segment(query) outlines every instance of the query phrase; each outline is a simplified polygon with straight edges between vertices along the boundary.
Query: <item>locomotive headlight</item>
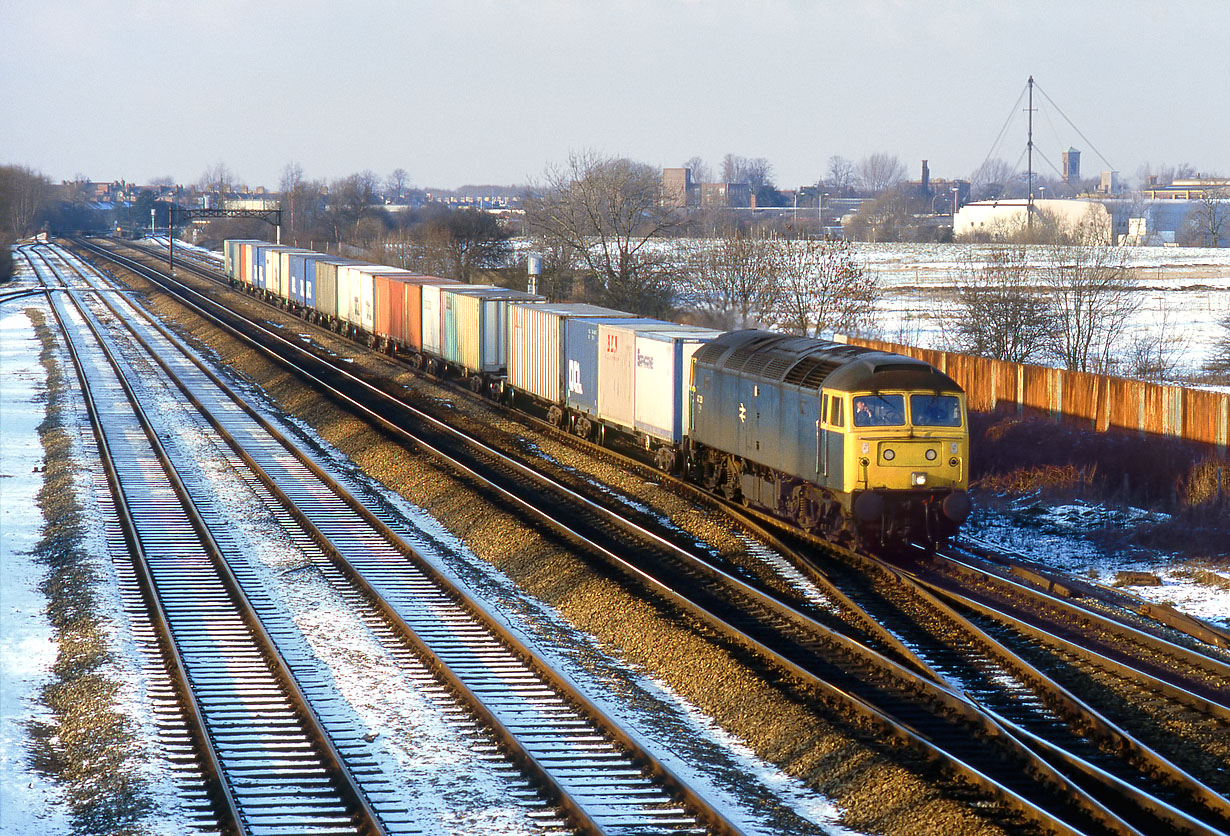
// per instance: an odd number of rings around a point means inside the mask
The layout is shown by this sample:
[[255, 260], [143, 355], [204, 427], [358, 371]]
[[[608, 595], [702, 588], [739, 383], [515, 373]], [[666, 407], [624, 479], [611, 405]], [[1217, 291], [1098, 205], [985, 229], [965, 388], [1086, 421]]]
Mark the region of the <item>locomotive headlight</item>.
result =
[[957, 457], [953, 457], [949, 459], [949, 463], [950, 467], [954, 467], [955, 468], [959, 466], [959, 461]]
[[922, 487], [926, 485], [927, 479], [927, 474], [924, 472], [915, 472], [911, 474], [911, 485], [915, 487]]
[[935, 449], [928, 448], [924, 455], [927, 461], [935, 461], [938, 455]]
[[885, 461], [892, 461], [896, 455], [894, 450], [890, 448], [887, 448], [883, 450], [882, 456]]

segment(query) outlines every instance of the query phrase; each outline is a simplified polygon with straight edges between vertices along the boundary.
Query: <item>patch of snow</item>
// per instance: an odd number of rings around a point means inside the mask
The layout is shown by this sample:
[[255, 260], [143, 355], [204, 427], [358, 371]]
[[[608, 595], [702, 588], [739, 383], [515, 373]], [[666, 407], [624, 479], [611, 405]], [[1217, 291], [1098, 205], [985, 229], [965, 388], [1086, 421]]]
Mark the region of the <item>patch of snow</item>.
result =
[[0, 575], [0, 810], [0, 832], [9, 833], [66, 834], [72, 832], [63, 793], [53, 780], [31, 767], [28, 758], [28, 725], [34, 721], [50, 722], [52, 718], [42, 702], [40, 692], [52, 679], [50, 670], [58, 651], [45, 613], [46, 599], [38, 588], [46, 570], [33, 559], [32, 552], [41, 537], [42, 517], [35, 498], [42, 485], [43, 454], [37, 429], [44, 417], [45, 377], [38, 358], [41, 347], [25, 313], [7, 311], [0, 315]]

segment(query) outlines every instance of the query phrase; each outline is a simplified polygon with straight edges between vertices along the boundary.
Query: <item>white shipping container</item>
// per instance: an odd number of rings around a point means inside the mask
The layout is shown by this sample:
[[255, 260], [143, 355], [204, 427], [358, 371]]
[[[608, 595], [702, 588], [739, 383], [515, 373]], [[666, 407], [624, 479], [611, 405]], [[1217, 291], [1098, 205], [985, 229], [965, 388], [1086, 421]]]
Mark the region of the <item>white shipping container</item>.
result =
[[564, 323], [568, 319], [601, 317], [605, 318], [624, 317], [631, 318], [635, 315], [583, 303], [561, 304], [540, 304], [510, 303], [508, 307], [508, 353], [507, 362], [509, 383], [515, 388], [554, 403], [562, 403], [564, 399]]
[[283, 300], [289, 300], [290, 294], [288, 277], [290, 272], [284, 268], [286, 264], [284, 255], [289, 252], [301, 251], [297, 248], [288, 246], [280, 246], [265, 250], [265, 266], [266, 288], [269, 293], [275, 294]]
[[[684, 333], [710, 333], [710, 329], [706, 329], [663, 321], [625, 325], [614, 323], [599, 324], [598, 417], [624, 428], [631, 429], [636, 427], [637, 336], [642, 333], [666, 331]], [[665, 400], [668, 396], [664, 391], [661, 395]]]
[[421, 304], [423, 351], [434, 356], [441, 356], [441, 290], [443, 286], [437, 285], [424, 285], [422, 289]]
[[278, 255], [279, 287], [279, 296], [289, 301], [302, 297], [302, 289], [298, 288], [298, 279], [292, 279], [289, 261], [290, 254], [311, 252], [301, 248], [285, 248]]
[[496, 373], [504, 371], [507, 365], [508, 303], [515, 301], [543, 301], [541, 297], [521, 291], [491, 286], [446, 286], [440, 288], [441, 318], [441, 357], [469, 373]]
[[690, 412], [688, 408], [692, 358], [699, 347], [720, 335], [721, 331], [677, 325], [675, 329], [637, 331], [635, 339], [634, 426], [652, 437], [676, 444], [690, 433]]

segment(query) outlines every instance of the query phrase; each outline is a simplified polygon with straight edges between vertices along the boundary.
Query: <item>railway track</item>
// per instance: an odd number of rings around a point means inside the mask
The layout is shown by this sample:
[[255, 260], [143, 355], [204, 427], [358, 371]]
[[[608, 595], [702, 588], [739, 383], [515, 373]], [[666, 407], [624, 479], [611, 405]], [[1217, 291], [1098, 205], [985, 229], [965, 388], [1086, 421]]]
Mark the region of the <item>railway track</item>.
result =
[[[475, 744], [496, 757], [508, 758], [532, 779], [520, 793], [540, 807], [534, 796], [544, 796], [554, 806], [534, 814], [548, 830], [560, 828], [602, 833], [739, 832], [704, 800], [677, 779], [635, 740], [517, 641], [510, 633], [415, 554], [405, 524], [380, 518], [258, 415], [240, 405], [222, 381], [182, 355], [171, 358], [174, 338], [150, 325], [134, 325], [143, 346], [240, 458], [245, 480], [261, 487], [284, 514], [289, 534], [316, 555], [319, 570], [368, 609], [366, 618], [377, 624], [398, 655], [413, 652], [464, 701], [491, 738]], [[369, 763], [355, 771], [375, 773], [374, 782], [382, 781]]]
[[[862, 711], [871, 708], [872, 715], [885, 706], [891, 709], [888, 713], [908, 717], [909, 728], [926, 727], [923, 718], [911, 702], [917, 695], [914, 689], [929, 689], [928, 678], [943, 683], [938, 692], [932, 692], [927, 696], [940, 707], [932, 709], [931, 718], [946, 711], [964, 715], [966, 727], [960, 730], [968, 736], [969, 726], [980, 727], [986, 736], [999, 739], [999, 745], [1013, 751], [1018, 759], [1023, 757], [1027, 773], [1031, 769], [1048, 774], [1042, 784], [1050, 784], [1052, 793], [1057, 789], [1079, 800], [1074, 805], [1094, 821], [1096, 826], [1106, 827], [1109, 832], [1138, 832], [1126, 822], [1141, 815], [1154, 818], [1152, 824], [1146, 824], [1144, 833], [1156, 828], [1175, 828], [1177, 832], [1216, 832], [1197, 819], [1178, 810], [1165, 800], [1152, 798], [1149, 793], [1137, 790], [1132, 786], [1130, 773], [1127, 780], [1107, 775], [1097, 767], [1067, 750], [1060, 749], [1062, 757], [1055, 757], [1052, 751], [1050, 761], [1023, 754], [1023, 750], [1047, 749], [1048, 741], [1035, 739], [1029, 732], [988, 706], [974, 707], [958, 698], [954, 704], [951, 678], [935, 672], [934, 666], [919, 658], [918, 652], [906, 651], [907, 663], [912, 662], [926, 674], [920, 678], [916, 673], [893, 671], [888, 675], [898, 683], [887, 690], [899, 692], [894, 695], [885, 692], [875, 693], [862, 705]], [[716, 620], [730, 628], [734, 623], [745, 627], [749, 620], [748, 613], [760, 608], [764, 611], [761, 642], [757, 648], [758, 652], [770, 651], [786, 667], [795, 666], [794, 672], [815, 687], [823, 687], [834, 682], [846, 683], [856, 693], [869, 694], [868, 683], [883, 675], [892, 665], [879, 661], [868, 667], [865, 654], [844, 644], [848, 640], [838, 634], [830, 635], [800, 614], [746, 590], [740, 590], [742, 597], [733, 599], [726, 593], [724, 603], [694, 595], [686, 606], [711, 616], [726, 606], [728, 618]], [[713, 586], [714, 576], [709, 569], [698, 569], [693, 565], [673, 582], [659, 582], [662, 588], [655, 588], [654, 593], [669, 597], [671, 586]], [[1119, 804], [1121, 819], [1112, 814], [1106, 819], [1104, 808], [1089, 795], [1085, 795], [1069, 780], [1059, 775], [1048, 763], [1062, 761], [1069, 774], [1075, 774], [1083, 785], [1091, 786], [1093, 795], [1100, 795], [1113, 806]], [[783, 648], [791, 642], [782, 642], [780, 624], [772, 630], [764, 630], [763, 626], [776, 620], [790, 623], [807, 634], [784, 652], [772, 650], [771, 644]], [[1177, 791], [1179, 796], [1201, 796], [1201, 789], [1191, 789], [1189, 778], [1176, 770], [1171, 770], [1171, 780], [1188, 786], [1180, 786]], [[1038, 700], [1034, 720], [1055, 725], [1058, 718]], [[851, 664], [825, 667], [817, 659], [843, 653], [854, 654], [847, 659]], [[1016, 693], [1009, 689], [1007, 703], [1000, 702], [1000, 708], [1011, 707], [1013, 696], [1028, 690], [1019, 684]], [[985, 669], [983, 679], [994, 679], [1003, 675], [1003, 669]], [[928, 735], [942, 740], [945, 733], [934, 726], [928, 729]], [[1052, 695], [1063, 692], [1043, 679], [1043, 686]], [[728, 578], [718, 580], [719, 584], [733, 589], [740, 586]], [[798, 663], [799, 658], [808, 656], [808, 642], [814, 645], [810, 648], [811, 658], [804, 666]], [[743, 630], [742, 639], [756, 646], [758, 641]], [[1030, 670], [1026, 676], [1038, 687], [1037, 672]], [[641, 564], [633, 571], [643, 573], [650, 570], [650, 564]], [[966, 636], [979, 631], [968, 624], [963, 628]], [[849, 670], [861, 670], [852, 683], [848, 679]], [[903, 705], [899, 691], [904, 691], [910, 695]], [[1128, 807], [1123, 807], [1122, 799], [1125, 795], [1132, 800]], [[815, 646], [817, 641], [831, 643], [820, 650]], [[698, 584], [697, 571], [709, 576]], [[1021, 660], [1015, 659], [1011, 663], [1021, 670]], [[952, 749], [962, 749], [955, 741], [949, 744]], [[965, 752], [967, 759], [977, 759], [976, 755]], [[990, 641], [987, 636], [981, 635], [980, 642]], [[1115, 739], [1121, 744], [1125, 739], [1120, 736]], [[963, 620], [949, 613], [946, 617]], [[952, 758], [955, 763], [964, 763], [958, 758]], [[1106, 731], [1106, 723], [1101, 723], [1102, 731]], [[1048, 802], [1053, 805], [1057, 802], [1052, 797]], [[1219, 815], [1214, 804], [1214, 818]], [[1090, 715], [1086, 713], [1083, 717], [1087, 722]], [[657, 549], [666, 548], [659, 542]]]
[[243, 594], [207, 521], [212, 514], [195, 505], [125, 373], [126, 362], [106, 335], [97, 315], [51, 263], [36, 253], [44, 283], [65, 289], [48, 295], [75, 366], [109, 482], [120, 528], [131, 552], [150, 621], [175, 682], [175, 690], [220, 830], [227, 833], [257, 833], [287, 824], [307, 832], [331, 829], [359, 834], [390, 833], [370, 799], [304, 697]]

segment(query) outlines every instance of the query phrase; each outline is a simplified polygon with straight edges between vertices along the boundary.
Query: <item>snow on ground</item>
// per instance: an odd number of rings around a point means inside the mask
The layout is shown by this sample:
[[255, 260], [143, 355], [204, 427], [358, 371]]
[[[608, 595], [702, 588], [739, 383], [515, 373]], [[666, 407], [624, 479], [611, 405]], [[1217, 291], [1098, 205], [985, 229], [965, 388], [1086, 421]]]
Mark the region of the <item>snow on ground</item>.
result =
[[[1182, 372], [1197, 372], [1208, 356], [1208, 350], [1223, 332], [1219, 324], [1230, 312], [1230, 249], [1127, 247], [1122, 249], [1140, 294], [1141, 307], [1129, 323], [1129, 338], [1160, 334], [1164, 322], [1167, 338], [1179, 341]], [[878, 309], [881, 338], [927, 348], [954, 350], [953, 339], [944, 326], [951, 309], [955, 276], [968, 258], [978, 259], [991, 248], [990, 244], [855, 244], [855, 257], [880, 280], [883, 293]]]
[[1108, 586], [1115, 586], [1118, 572], [1139, 572], [1160, 577], [1161, 585], [1123, 586], [1124, 590], [1150, 601], [1169, 604], [1182, 611], [1230, 629], [1230, 556], [1226, 555], [1187, 559], [1160, 550], [1105, 545], [1106, 538], [1088, 536], [1128, 528], [1161, 516], [1138, 509], [1120, 510], [1079, 502], [1048, 506], [1029, 497], [1010, 502], [1008, 507], [977, 508], [963, 531], [968, 534], [1051, 567], [1086, 577]]
[[70, 833], [64, 798], [59, 787], [29, 764], [27, 725], [34, 720], [50, 721], [50, 714], [41, 702], [40, 689], [51, 681], [50, 669], [57, 652], [51, 627], [44, 613], [45, 600], [39, 588], [45, 569], [34, 560], [32, 552], [40, 538], [41, 515], [35, 499], [42, 484], [42, 453], [37, 428], [43, 419], [44, 373], [39, 361], [40, 347], [28, 317], [20, 311], [0, 309], [0, 833]]

